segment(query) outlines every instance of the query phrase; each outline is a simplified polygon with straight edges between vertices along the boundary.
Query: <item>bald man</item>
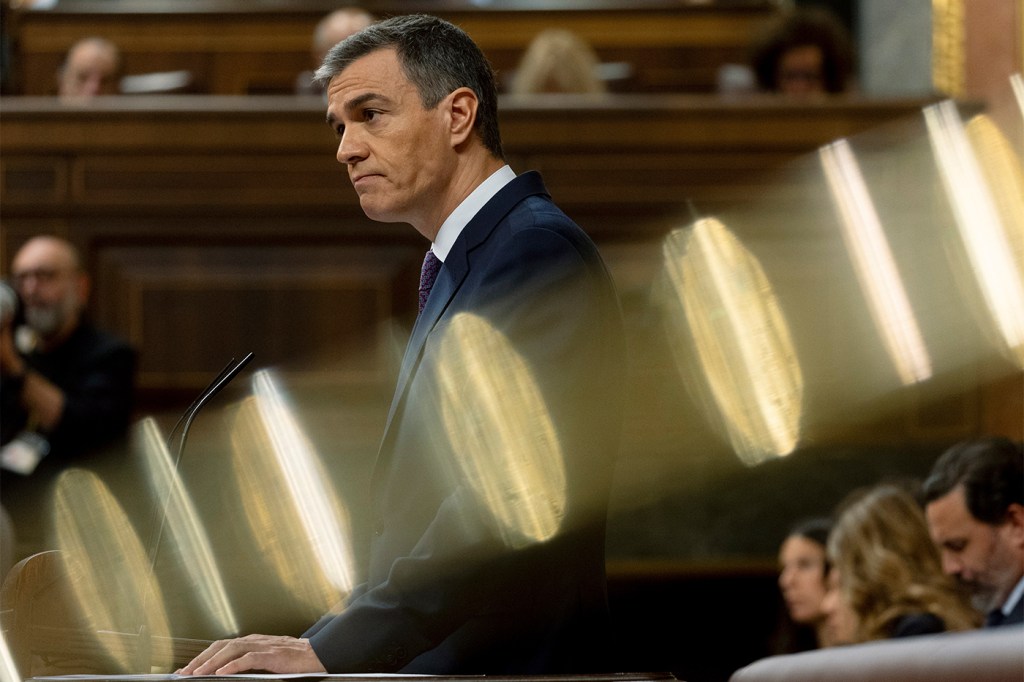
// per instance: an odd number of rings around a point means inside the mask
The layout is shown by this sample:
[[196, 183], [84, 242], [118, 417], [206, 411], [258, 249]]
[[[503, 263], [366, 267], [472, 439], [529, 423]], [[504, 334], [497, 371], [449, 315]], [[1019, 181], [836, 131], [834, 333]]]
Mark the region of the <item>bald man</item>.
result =
[[122, 71], [122, 63], [119, 49], [111, 41], [98, 37], [87, 37], [76, 42], [68, 51], [58, 70], [57, 76], [58, 86], [58, 96], [64, 99], [84, 99], [99, 95], [113, 95], [119, 93], [119, 84]]
[[[358, 7], [343, 7], [328, 14], [319, 21], [314, 31], [311, 52], [314, 66], [319, 66], [331, 48], [339, 42], [372, 24], [376, 19], [372, 14]], [[323, 94], [323, 88], [315, 81], [313, 69], [301, 73], [296, 79], [296, 94]]]
[[11, 515], [19, 538], [31, 542], [40, 536], [39, 518], [48, 485], [61, 469], [109, 446], [126, 433], [132, 416], [136, 354], [129, 345], [95, 328], [84, 316], [91, 285], [76, 249], [67, 241], [50, 235], [31, 238], [16, 254], [11, 265], [12, 283], [22, 306], [21, 316], [0, 320], [0, 486], [0, 500]]

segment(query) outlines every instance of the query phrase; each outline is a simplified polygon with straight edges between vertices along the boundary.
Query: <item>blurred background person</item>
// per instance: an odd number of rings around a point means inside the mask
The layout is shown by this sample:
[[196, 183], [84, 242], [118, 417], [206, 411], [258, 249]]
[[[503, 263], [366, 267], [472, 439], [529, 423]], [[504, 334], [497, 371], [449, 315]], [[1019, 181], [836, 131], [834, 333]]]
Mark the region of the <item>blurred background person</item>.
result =
[[774, 653], [793, 653], [829, 645], [825, 628], [825, 614], [822, 605], [827, 589], [827, 578], [829, 570], [826, 552], [830, 521], [823, 518], [813, 518], [799, 522], [792, 527], [780, 547], [778, 558], [780, 571], [778, 582], [785, 608], [784, 618], [775, 636]]
[[550, 28], [539, 33], [529, 44], [518, 64], [509, 89], [511, 94], [561, 93], [603, 93], [608, 90], [598, 72], [600, 62], [596, 53], [586, 41], [575, 33], [566, 29]]
[[785, 12], [779, 19], [754, 46], [751, 63], [758, 87], [763, 91], [802, 96], [814, 94], [839, 94], [852, 89], [855, 60], [853, 44], [848, 31], [834, 14], [822, 7], [802, 7]]
[[[17, 316], [5, 310], [0, 331], [0, 502], [10, 515], [17, 541], [35, 552], [42, 548], [44, 503], [54, 479], [66, 466], [84, 464], [125, 437], [133, 415], [136, 353], [128, 344], [94, 327], [84, 315], [91, 284], [76, 249], [67, 241], [49, 235], [31, 238], [15, 255], [11, 268], [11, 280], [22, 310]], [[11, 298], [11, 287], [4, 292]]]
[[926, 516], [932, 536], [941, 553], [943, 569], [971, 592], [973, 605], [984, 615], [987, 627], [1024, 623], [1024, 448], [1021, 443], [997, 437], [964, 441], [953, 446], [939, 457], [924, 484]]
[[296, 80], [296, 94], [322, 94], [323, 90], [313, 79], [314, 69], [320, 65], [329, 50], [336, 44], [373, 23], [376, 19], [372, 14], [358, 7], [344, 7], [331, 12], [320, 20], [314, 30], [311, 53], [312, 57], [312, 68], [300, 73]]
[[92, 36], [84, 38], [74, 43], [65, 55], [57, 71], [58, 96], [64, 99], [85, 99], [93, 96], [119, 94], [119, 84], [123, 69], [120, 51], [116, 45], [105, 38]]
[[924, 634], [971, 629], [979, 625], [979, 619], [953, 581], [942, 570], [938, 553], [929, 536], [924, 515], [916, 499], [904, 489], [895, 485], [883, 484], [867, 490], [855, 492], [840, 506], [836, 522], [829, 535], [828, 554], [831, 567], [828, 592], [825, 599], [827, 637], [837, 645]]

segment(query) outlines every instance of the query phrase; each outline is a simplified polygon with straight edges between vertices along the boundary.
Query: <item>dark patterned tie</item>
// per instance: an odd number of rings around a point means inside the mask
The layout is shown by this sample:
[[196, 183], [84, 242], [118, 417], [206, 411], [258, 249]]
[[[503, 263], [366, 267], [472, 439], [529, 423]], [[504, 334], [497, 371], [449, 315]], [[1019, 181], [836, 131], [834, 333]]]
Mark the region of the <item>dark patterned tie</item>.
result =
[[419, 312], [422, 312], [432, 287], [436, 279], [438, 273], [442, 265], [442, 261], [434, 254], [432, 250], [427, 250], [422, 267], [419, 288]]

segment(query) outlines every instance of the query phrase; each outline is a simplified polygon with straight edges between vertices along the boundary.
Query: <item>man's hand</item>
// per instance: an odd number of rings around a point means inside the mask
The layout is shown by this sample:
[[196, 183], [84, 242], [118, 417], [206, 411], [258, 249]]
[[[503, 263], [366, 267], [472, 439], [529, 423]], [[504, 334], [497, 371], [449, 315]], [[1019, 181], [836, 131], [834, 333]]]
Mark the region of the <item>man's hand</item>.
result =
[[13, 336], [13, 328], [11, 324], [0, 325], [0, 374], [19, 376], [23, 374], [25, 370], [25, 366], [24, 362], [16, 351]]
[[290, 673], [326, 673], [325, 669], [307, 640], [283, 636], [251, 635], [240, 638], [215, 642], [177, 673], [185, 675], [224, 675], [255, 671], [283, 674]]

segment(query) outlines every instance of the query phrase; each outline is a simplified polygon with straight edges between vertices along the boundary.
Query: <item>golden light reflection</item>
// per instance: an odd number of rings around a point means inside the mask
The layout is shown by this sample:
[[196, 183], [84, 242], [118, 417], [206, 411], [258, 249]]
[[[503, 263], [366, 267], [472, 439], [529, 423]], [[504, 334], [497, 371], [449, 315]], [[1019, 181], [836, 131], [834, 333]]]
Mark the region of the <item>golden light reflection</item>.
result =
[[669, 284], [667, 316], [676, 336], [671, 341], [678, 360], [690, 356], [684, 337], [688, 335], [736, 454], [746, 465], [755, 465], [770, 458], [791, 453], [799, 442], [801, 426], [803, 378], [790, 333], [771, 285], [756, 260], [718, 219], [708, 218], [670, 234], [662, 247]]
[[[1021, 186], [1019, 162], [995, 128], [981, 118], [968, 135], [953, 101], [946, 101], [924, 108], [924, 114], [930, 139], [966, 254], [986, 307], [1003, 343], [1018, 365], [1024, 367], [1024, 265], [1021, 213]], [[976, 142], [991, 171], [986, 174], [971, 143]]]
[[435, 379], [443, 427], [460, 481], [464, 481], [495, 522], [504, 543], [511, 548], [520, 548], [552, 538], [558, 531], [564, 518], [567, 494], [564, 455], [553, 423], [542, 395], [529, 368], [504, 335], [479, 316], [459, 312], [446, 328], [438, 349], [439, 357]]
[[354, 583], [354, 566], [348, 516], [331, 487], [328, 478], [312, 445], [302, 432], [272, 374], [264, 369], [253, 376], [254, 395], [234, 410], [232, 430], [233, 463], [248, 524], [260, 550], [284, 585], [312, 615], [319, 615], [336, 605], [351, 589]]
[[[90, 472], [78, 469], [67, 469], [58, 479], [54, 496], [54, 512], [57, 548], [61, 550], [69, 574], [71, 590], [79, 610], [93, 632], [108, 631], [148, 636], [149, 668], [169, 669], [173, 660], [165, 604], [148, 557], [122, 508], [100, 479]], [[138, 672], [143, 662], [137, 656], [147, 648], [141, 644], [133, 649], [115, 646], [116, 638], [96, 637], [121, 670]]]
[[0, 682], [21, 682], [21, 679], [3, 633], [4, 632], [0, 631]]
[[161, 538], [169, 541], [180, 558], [180, 563], [189, 578], [195, 594], [220, 636], [238, 634], [239, 627], [214, 557], [209, 539], [192, 502], [182, 483], [158, 426], [152, 418], [144, 418], [135, 427], [135, 445], [145, 461], [154, 498], [160, 501], [164, 516], [160, 530]]
[[1010, 78], [1012, 90], [1020, 112], [1024, 119], [1024, 77], [1019, 73], [1014, 73]]
[[903, 384], [907, 385], [924, 381], [932, 376], [932, 364], [880, 221], [853, 153], [847, 140], [839, 140], [819, 149], [819, 155], [843, 229], [842, 234], [878, 332]]

